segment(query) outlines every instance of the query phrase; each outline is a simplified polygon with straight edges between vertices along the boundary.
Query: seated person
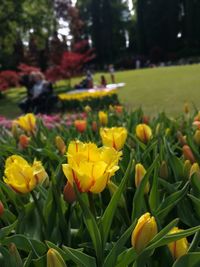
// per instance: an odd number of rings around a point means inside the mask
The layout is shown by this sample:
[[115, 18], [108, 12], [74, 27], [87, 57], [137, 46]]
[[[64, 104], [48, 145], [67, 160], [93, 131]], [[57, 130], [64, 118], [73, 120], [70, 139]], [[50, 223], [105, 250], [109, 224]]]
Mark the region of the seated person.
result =
[[107, 84], [107, 82], [104, 75], [101, 75], [101, 87], [105, 88]]

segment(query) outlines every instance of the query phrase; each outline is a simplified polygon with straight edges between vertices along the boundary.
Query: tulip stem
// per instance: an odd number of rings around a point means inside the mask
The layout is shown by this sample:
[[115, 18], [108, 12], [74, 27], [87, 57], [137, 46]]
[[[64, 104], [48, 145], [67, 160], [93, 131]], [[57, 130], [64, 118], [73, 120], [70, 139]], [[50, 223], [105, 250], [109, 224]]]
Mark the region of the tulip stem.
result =
[[89, 203], [90, 209], [95, 218], [96, 218], [96, 211], [94, 203], [93, 194], [90, 192], [88, 192]]
[[[46, 222], [41, 208], [38, 202], [38, 200], [36, 196], [34, 191], [32, 191], [31, 194], [33, 198], [34, 202], [36, 206], [36, 208], [38, 212], [38, 214], [42, 223], [44, 228], [46, 228]], [[44, 231], [43, 234], [45, 237]]]

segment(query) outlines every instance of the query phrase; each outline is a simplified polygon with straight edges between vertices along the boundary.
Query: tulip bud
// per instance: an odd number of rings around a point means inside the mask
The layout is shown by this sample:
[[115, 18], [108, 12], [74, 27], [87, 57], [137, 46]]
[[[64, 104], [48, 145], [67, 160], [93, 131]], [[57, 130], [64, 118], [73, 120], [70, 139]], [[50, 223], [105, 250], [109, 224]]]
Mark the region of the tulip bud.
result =
[[199, 147], [200, 145], [200, 130], [196, 130], [195, 134], [194, 135], [194, 140]]
[[14, 138], [18, 139], [19, 133], [18, 127], [16, 123], [14, 122], [13, 121], [11, 131]]
[[16, 266], [23, 266], [23, 263], [21, 257], [17, 248], [15, 244], [14, 243], [10, 243], [9, 246], [9, 251], [11, 256], [10, 258], [12, 263], [12, 260], [15, 265]]
[[113, 105], [109, 105], [109, 110], [112, 112], [114, 112], [114, 108]]
[[[111, 195], [112, 197], [117, 190], [118, 190], [118, 186], [116, 185], [111, 181], [109, 181], [107, 185], [108, 185], [108, 186], [109, 191]], [[119, 203], [118, 201], [118, 205], [123, 208], [125, 205], [125, 199], [122, 193]]]
[[199, 130], [200, 128], [200, 121], [194, 121], [193, 124], [195, 127], [196, 125]]
[[95, 132], [97, 131], [97, 125], [96, 121], [93, 121], [92, 124], [92, 131]]
[[3, 215], [4, 211], [4, 206], [2, 202], [0, 200], [0, 217]]
[[171, 129], [170, 128], [166, 128], [165, 131], [165, 135], [168, 136], [170, 135], [171, 131]]
[[[135, 165], [135, 185], [137, 188], [140, 184], [142, 180], [146, 173], [146, 169], [144, 168], [142, 164], [139, 163]], [[144, 193], [147, 194], [148, 194], [150, 186], [148, 181], [145, 187]]]
[[132, 233], [131, 242], [132, 245], [135, 249], [137, 253], [139, 253], [144, 249], [157, 233], [158, 232], [157, 228], [157, 224], [154, 217], [152, 215], [152, 218], [149, 212], [146, 213], [140, 217], [135, 228]]
[[87, 113], [91, 112], [92, 110], [90, 106], [88, 105], [84, 107], [84, 111]]
[[59, 136], [56, 136], [55, 141], [56, 146], [59, 151], [62, 155], [64, 155], [66, 151], [66, 146], [63, 139]]
[[189, 178], [190, 176], [190, 170], [192, 166], [190, 161], [188, 160], [187, 159], [184, 163], [183, 172], [185, 178]]
[[167, 179], [169, 175], [168, 168], [166, 161], [162, 161], [160, 168], [159, 175], [161, 178], [166, 179]]
[[114, 108], [116, 113], [117, 113], [121, 114], [123, 111], [123, 106], [119, 105], [115, 105]]
[[189, 112], [189, 104], [186, 102], [184, 105], [184, 110], [185, 114], [188, 114]]
[[198, 163], [194, 163], [191, 168], [190, 171], [189, 177], [191, 177], [194, 173], [198, 173], [200, 176], [200, 171], [199, 164]]
[[144, 143], [146, 143], [151, 139], [152, 135], [152, 131], [150, 127], [148, 125], [144, 124], [140, 124], [136, 126], [136, 135], [140, 140], [141, 141]]
[[98, 115], [100, 123], [100, 124], [104, 126], [108, 124], [108, 117], [107, 113], [103, 112], [104, 111], [99, 111]]
[[200, 121], [200, 110], [197, 115], [194, 117], [194, 121]]
[[75, 201], [76, 201], [76, 194], [72, 185], [67, 181], [67, 182], [64, 188], [63, 195], [65, 201], [71, 204], [72, 203]]
[[[172, 255], [172, 256], [174, 259], [175, 260], [184, 255], [187, 253], [189, 245], [187, 240], [186, 238], [182, 238], [179, 240], [175, 241], [168, 244], [168, 247]], [[178, 233], [182, 231], [181, 229], [178, 229], [178, 227], [174, 227], [169, 233], [170, 234], [174, 234]]]
[[75, 120], [74, 124], [76, 129], [78, 132], [83, 133], [86, 129], [87, 125], [87, 121], [85, 120]]
[[50, 248], [47, 253], [47, 267], [67, 267], [65, 263], [65, 262], [62, 257], [58, 251], [52, 248]]
[[142, 122], [145, 124], [149, 124], [149, 117], [145, 115], [142, 117]]
[[22, 133], [19, 137], [19, 144], [20, 148], [24, 149], [28, 147], [27, 146], [29, 145], [30, 138], [27, 136], [23, 134]]
[[155, 133], [157, 135], [158, 135], [160, 131], [161, 125], [159, 122], [156, 126]]
[[186, 159], [190, 160], [191, 163], [194, 163], [196, 161], [192, 151], [190, 147], [188, 145], [184, 145], [182, 149], [183, 150], [183, 154], [185, 158]]
[[179, 130], [177, 133], [177, 137], [180, 144], [183, 146], [187, 144], [186, 140], [186, 136], [185, 138]]

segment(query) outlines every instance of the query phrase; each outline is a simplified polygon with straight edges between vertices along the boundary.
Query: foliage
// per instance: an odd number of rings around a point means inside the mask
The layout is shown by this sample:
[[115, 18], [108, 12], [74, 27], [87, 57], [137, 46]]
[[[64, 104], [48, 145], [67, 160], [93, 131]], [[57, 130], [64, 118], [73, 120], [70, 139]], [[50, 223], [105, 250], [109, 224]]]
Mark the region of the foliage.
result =
[[6, 70], [8, 71], [1, 71], [0, 74], [0, 91], [2, 91], [12, 87], [15, 87], [19, 85], [19, 77], [17, 73], [18, 72], [12, 71]]
[[[40, 159], [50, 179], [36, 186], [30, 193], [22, 194], [16, 192], [1, 179], [1, 185], [0, 196], [4, 211], [1, 204], [0, 222], [1, 226], [0, 235], [1, 266], [14, 267], [13, 262], [19, 266], [48, 266], [52, 258], [63, 267], [65, 262], [68, 266], [106, 267], [115, 266], [136, 266], [145, 267], [149, 265], [153, 267], [160, 265], [165, 267], [178, 266], [198, 266], [200, 262], [199, 246], [200, 242], [199, 230], [200, 208], [199, 199], [200, 194], [199, 181], [200, 169], [195, 167], [192, 172], [185, 169], [187, 156], [182, 151], [183, 144], [177, 132], [183, 135], [195, 158], [197, 167], [199, 160], [199, 143], [193, 137], [198, 129], [196, 125], [200, 124], [200, 115], [196, 110], [194, 114], [186, 113], [182, 114], [176, 119], [168, 118], [165, 113], [158, 114], [155, 118], [146, 122], [153, 132], [143, 144], [140, 133], [136, 133], [136, 126], [144, 121], [144, 115], [141, 109], [132, 112], [122, 111], [118, 113], [113, 109], [107, 112], [108, 116], [108, 127], [124, 126], [128, 131], [128, 137], [124, 146], [122, 158], [119, 164], [119, 170], [114, 169], [112, 174], [117, 173], [111, 178], [113, 185], [111, 191], [109, 183], [105, 190], [98, 194], [82, 193], [74, 176], [75, 185], [69, 190], [74, 190], [76, 194], [76, 199], [73, 203], [64, 201], [64, 194], [71, 195], [70, 191], [63, 191], [67, 180], [62, 171], [62, 164], [66, 162], [66, 157], [55, 141], [59, 135], [64, 141], [64, 150], [72, 140], [78, 139], [83, 142], [91, 141], [100, 147], [102, 143], [99, 132], [101, 126], [96, 112], [92, 111], [87, 114], [87, 128], [81, 133], [77, 131], [73, 122], [70, 125], [66, 123], [67, 115], [46, 118], [37, 116], [36, 123], [30, 124], [31, 130], [23, 125], [24, 131], [16, 120], [12, 129], [1, 125], [0, 138], [0, 177], [6, 176], [12, 179], [12, 173], [20, 169], [24, 161], [10, 161], [5, 165], [6, 159], [13, 154], [25, 158], [29, 164]], [[131, 245], [131, 234], [138, 224], [138, 219], [147, 212], [151, 213], [153, 222], [157, 224], [158, 232], [138, 254]], [[96, 146], [88, 145], [92, 150], [81, 150], [82, 143], [76, 141], [67, 157], [69, 166], [75, 170], [79, 178], [84, 180], [86, 176], [79, 172], [74, 160], [70, 157], [70, 153], [77, 154], [74, 159], [78, 162], [80, 158], [85, 162], [85, 157], [95, 162], [99, 159], [95, 153]], [[186, 255], [175, 260], [171, 255], [168, 247], [169, 243], [177, 242], [185, 237], [190, 244]], [[140, 163], [145, 167], [146, 171], [139, 185], [135, 185], [135, 163]], [[27, 135], [28, 141], [24, 147], [21, 146], [20, 134]], [[169, 235], [170, 230], [178, 225], [183, 230]], [[45, 118], [52, 122], [51, 131], [44, 123]], [[149, 192], [145, 192], [146, 183], [149, 183]], [[96, 122], [96, 129], [92, 128], [92, 122]], [[95, 170], [95, 176], [102, 170]], [[12, 164], [18, 164], [15, 168], [11, 168]], [[13, 181], [17, 181], [20, 176], [16, 176]], [[7, 172], [3, 173], [6, 166]]]

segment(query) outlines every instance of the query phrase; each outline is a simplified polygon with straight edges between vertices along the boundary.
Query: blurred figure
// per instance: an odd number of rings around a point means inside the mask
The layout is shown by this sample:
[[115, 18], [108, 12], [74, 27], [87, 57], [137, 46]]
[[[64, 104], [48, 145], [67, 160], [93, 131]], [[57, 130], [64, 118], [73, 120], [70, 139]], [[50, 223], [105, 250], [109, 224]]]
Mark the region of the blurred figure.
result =
[[92, 74], [90, 70], [87, 70], [86, 78], [87, 82], [87, 87], [88, 89], [93, 88], [93, 78]]
[[106, 87], [107, 83], [107, 82], [104, 75], [101, 75], [101, 87]]
[[111, 63], [108, 68], [111, 78], [112, 85], [113, 84], [115, 84], [115, 78], [114, 71], [114, 67]]

